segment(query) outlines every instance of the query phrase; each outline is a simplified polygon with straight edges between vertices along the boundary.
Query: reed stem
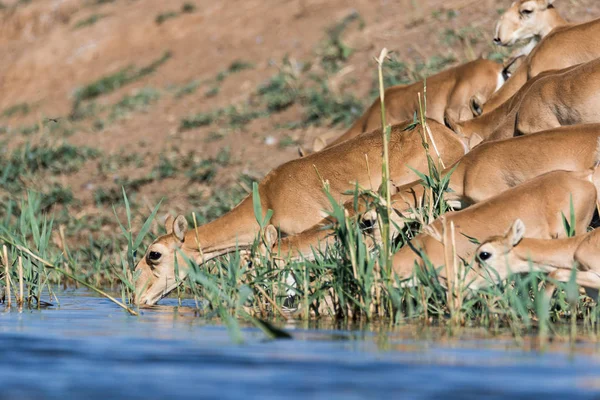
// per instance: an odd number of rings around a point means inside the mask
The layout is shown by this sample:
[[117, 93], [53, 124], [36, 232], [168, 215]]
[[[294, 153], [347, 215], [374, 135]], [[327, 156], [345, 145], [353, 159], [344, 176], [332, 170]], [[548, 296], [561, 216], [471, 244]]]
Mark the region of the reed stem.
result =
[[6, 307], [9, 308], [11, 307], [11, 287], [9, 266], [8, 253], [6, 245], [3, 245], [3, 258], [5, 269], [5, 285]]

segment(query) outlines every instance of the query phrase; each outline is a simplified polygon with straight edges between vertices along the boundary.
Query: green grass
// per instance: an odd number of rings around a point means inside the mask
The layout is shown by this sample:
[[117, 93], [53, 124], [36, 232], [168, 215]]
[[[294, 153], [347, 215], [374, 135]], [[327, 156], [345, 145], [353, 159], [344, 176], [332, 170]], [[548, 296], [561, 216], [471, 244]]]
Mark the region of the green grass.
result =
[[320, 45], [319, 54], [321, 58], [321, 67], [328, 73], [336, 73], [349, 58], [354, 51], [343, 42], [342, 37], [349, 25], [354, 21], [358, 21], [360, 30], [364, 26], [364, 22], [361, 16], [357, 12], [353, 12], [346, 17], [341, 21], [328, 29], [326, 37]]
[[200, 87], [201, 83], [199, 80], [194, 80], [189, 83], [177, 89], [175, 93], [175, 98], [179, 98], [192, 94]]
[[170, 19], [176, 18], [180, 15], [178, 12], [170, 11], [169, 12], [165, 12], [160, 14], [156, 16], [155, 21], [159, 25]]
[[34, 175], [41, 172], [46, 172], [52, 174], [68, 174], [76, 171], [86, 162], [99, 156], [100, 152], [94, 149], [86, 147], [76, 147], [66, 143], [55, 145], [46, 144], [42, 145], [32, 145], [28, 143], [15, 149], [11, 153], [0, 155], [0, 186], [10, 191], [22, 188], [20, 179], [24, 177]]
[[31, 110], [31, 106], [27, 103], [19, 103], [7, 108], [2, 112], [2, 116], [5, 117], [11, 117], [17, 115], [24, 116], [28, 114]]
[[168, 11], [158, 14], [155, 19], [155, 22], [159, 25], [171, 19], [178, 17], [183, 14], [192, 13], [196, 11], [196, 6], [192, 3], [184, 3], [179, 11]]
[[114, 92], [124, 86], [151, 74], [158, 68], [171, 58], [171, 52], [165, 52], [161, 57], [153, 61], [149, 64], [140, 68], [133, 66], [126, 67], [112, 74], [107, 75], [89, 84], [79, 88], [75, 91], [73, 111], [72, 114], [77, 116], [77, 112], [83, 101], [94, 99], [100, 96]]
[[78, 21], [74, 24], [73, 29], [75, 30], [91, 26], [95, 24], [102, 19], [107, 17], [109, 15], [105, 14], [92, 14], [92, 15], [84, 19]]
[[111, 120], [121, 119], [130, 113], [137, 111], [144, 110], [151, 104], [155, 103], [159, 99], [161, 95], [159, 91], [151, 87], [147, 87], [139, 90], [130, 95], [126, 95], [118, 102], [111, 107], [110, 116]]

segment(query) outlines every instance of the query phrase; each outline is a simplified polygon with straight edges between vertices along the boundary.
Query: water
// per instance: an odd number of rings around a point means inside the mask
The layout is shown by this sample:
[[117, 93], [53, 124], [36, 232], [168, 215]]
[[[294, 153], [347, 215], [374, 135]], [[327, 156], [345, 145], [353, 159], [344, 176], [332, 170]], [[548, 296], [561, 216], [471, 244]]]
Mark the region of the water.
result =
[[268, 341], [258, 329], [244, 328], [245, 345], [233, 345], [225, 328], [212, 325], [194, 316], [191, 307], [176, 308], [168, 299], [163, 306], [148, 310], [139, 318], [129, 316], [109, 302], [82, 292], [67, 292], [59, 296], [61, 306], [38, 311], [0, 313], [0, 399], [166, 399], [206, 398], [225, 399], [255, 398], [316, 399], [350, 398], [447, 399], [551, 398], [586, 399], [600, 398], [600, 352], [595, 344], [581, 343], [571, 352], [567, 344], [558, 344], [546, 352], [525, 351], [509, 338], [484, 339], [480, 332], [472, 332], [456, 339], [411, 327], [396, 328], [392, 331], [303, 329], [288, 327], [295, 340]]

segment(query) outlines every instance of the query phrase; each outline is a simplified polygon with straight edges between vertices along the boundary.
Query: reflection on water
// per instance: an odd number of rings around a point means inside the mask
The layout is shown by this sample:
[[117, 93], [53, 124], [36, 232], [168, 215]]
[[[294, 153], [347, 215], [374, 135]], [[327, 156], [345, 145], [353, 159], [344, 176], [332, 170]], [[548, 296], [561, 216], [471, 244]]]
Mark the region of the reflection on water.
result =
[[580, 343], [571, 354], [567, 344], [556, 344], [547, 352], [524, 351], [510, 338], [485, 339], [484, 331], [473, 330], [452, 339], [442, 331], [424, 330], [411, 326], [389, 329], [377, 326], [353, 330], [307, 329], [296, 326], [287, 326], [296, 340], [266, 341], [259, 330], [244, 328], [245, 345], [232, 345], [224, 327], [211, 325], [194, 316], [192, 308], [176, 308], [173, 301], [143, 312], [141, 318], [131, 317], [106, 300], [92, 297], [83, 292], [67, 292], [59, 296], [61, 307], [40, 311], [0, 312], [0, 399], [54, 399], [77, 398], [95, 399], [124, 398], [129, 399], [240, 398], [333, 399], [337, 398], [462, 399], [531, 398], [594, 399], [600, 395], [600, 354], [596, 344]]

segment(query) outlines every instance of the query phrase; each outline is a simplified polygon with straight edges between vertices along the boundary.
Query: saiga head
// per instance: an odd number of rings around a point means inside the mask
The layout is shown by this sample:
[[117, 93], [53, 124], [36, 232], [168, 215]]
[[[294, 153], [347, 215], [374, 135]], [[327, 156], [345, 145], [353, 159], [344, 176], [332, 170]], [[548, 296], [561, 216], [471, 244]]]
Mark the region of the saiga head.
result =
[[495, 44], [503, 46], [509, 46], [521, 41], [545, 35], [551, 28], [549, 29], [547, 18], [549, 9], [552, 9], [554, 0], [519, 0], [514, 2], [511, 6], [500, 18], [496, 26], [494, 40]]
[[[177, 287], [180, 282], [187, 276], [187, 263], [182, 253], [186, 240], [185, 236], [188, 226], [186, 218], [180, 215], [176, 218], [169, 216], [164, 223], [167, 234], [156, 239], [148, 248], [146, 253], [136, 266], [135, 270], [139, 275], [136, 281], [135, 290], [135, 303], [142, 305], [153, 305]], [[176, 279], [176, 264], [180, 276]]]

